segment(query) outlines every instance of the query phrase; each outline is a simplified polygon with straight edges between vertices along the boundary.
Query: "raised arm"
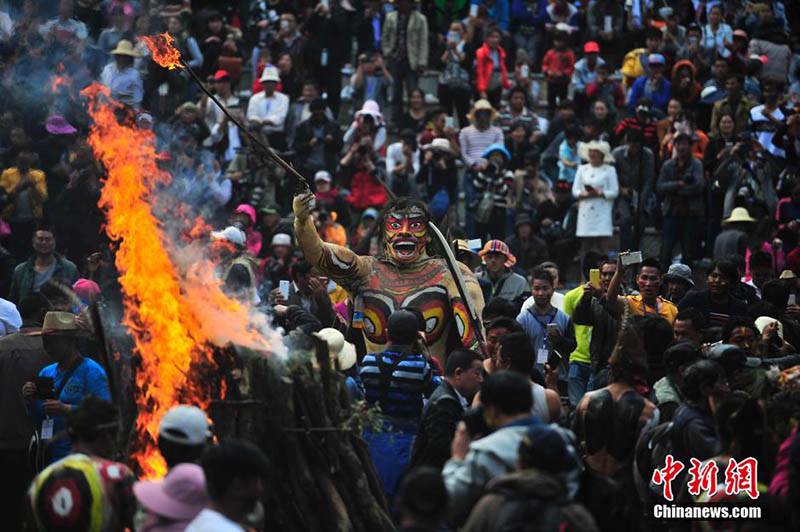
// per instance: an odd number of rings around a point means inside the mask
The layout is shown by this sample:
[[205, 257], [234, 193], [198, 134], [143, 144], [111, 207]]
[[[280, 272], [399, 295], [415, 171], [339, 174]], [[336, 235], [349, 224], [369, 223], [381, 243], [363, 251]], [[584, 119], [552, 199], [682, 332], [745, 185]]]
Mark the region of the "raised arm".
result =
[[359, 281], [366, 278], [369, 274], [372, 257], [362, 257], [347, 248], [323, 242], [319, 236], [311, 216], [311, 212], [314, 206], [314, 194], [310, 190], [294, 196], [293, 207], [295, 217], [294, 226], [296, 238], [307, 261], [346, 289], [351, 287]]

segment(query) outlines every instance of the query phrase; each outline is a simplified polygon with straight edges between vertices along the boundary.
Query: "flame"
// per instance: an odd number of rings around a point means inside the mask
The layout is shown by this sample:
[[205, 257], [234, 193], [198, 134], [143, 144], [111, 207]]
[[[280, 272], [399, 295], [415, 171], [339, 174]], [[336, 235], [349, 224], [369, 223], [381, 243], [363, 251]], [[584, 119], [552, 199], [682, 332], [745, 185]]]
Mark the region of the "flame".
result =
[[184, 65], [180, 62], [181, 55], [179, 50], [173, 46], [174, 38], [167, 32], [150, 37], [146, 36], [142, 37], [152, 54], [153, 60], [162, 67], [172, 70], [178, 68], [184, 68]]
[[[211, 399], [208, 381], [195, 370], [199, 367], [215, 367], [212, 346], [234, 342], [266, 351], [270, 345], [256, 328], [266, 324], [255, 322], [248, 304], [228, 298], [223, 292], [215, 264], [205, 257], [199, 244], [186, 244], [179, 238], [173, 241], [153, 213], [156, 190], [171, 181], [170, 174], [160, 169], [152, 132], [120, 123], [115, 115], [116, 103], [110, 100], [108, 88], [95, 83], [81, 92], [90, 99], [89, 113], [94, 122], [88, 140], [96, 155], [105, 165], [107, 174], [99, 204], [106, 214], [106, 230], [110, 238], [119, 243], [115, 261], [119, 270], [125, 310], [122, 322], [134, 339], [135, 350], [142, 360], [136, 371], [136, 398], [138, 413], [133, 455], [145, 479], [159, 478], [166, 474], [166, 464], [157, 449], [158, 424], [165, 412], [177, 403], [193, 404], [207, 411]], [[196, 228], [207, 226], [200, 218], [193, 222]]]
[[68, 89], [71, 85], [71, 81], [70, 77], [66, 74], [60, 74], [65, 72], [66, 68], [63, 62], [59, 62], [56, 69], [58, 73], [53, 76], [51, 83], [51, 92], [54, 94], [58, 92], [61, 87]]

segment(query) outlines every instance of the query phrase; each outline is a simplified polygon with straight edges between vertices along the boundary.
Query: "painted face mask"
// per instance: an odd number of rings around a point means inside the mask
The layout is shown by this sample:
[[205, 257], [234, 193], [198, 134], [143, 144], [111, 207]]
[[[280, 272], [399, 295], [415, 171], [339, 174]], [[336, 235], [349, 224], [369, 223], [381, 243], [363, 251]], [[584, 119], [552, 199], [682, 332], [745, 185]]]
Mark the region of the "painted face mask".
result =
[[385, 233], [385, 253], [394, 262], [400, 264], [408, 264], [417, 260], [424, 255], [427, 242], [427, 227], [423, 213], [417, 209], [393, 212], [387, 216], [384, 229]]

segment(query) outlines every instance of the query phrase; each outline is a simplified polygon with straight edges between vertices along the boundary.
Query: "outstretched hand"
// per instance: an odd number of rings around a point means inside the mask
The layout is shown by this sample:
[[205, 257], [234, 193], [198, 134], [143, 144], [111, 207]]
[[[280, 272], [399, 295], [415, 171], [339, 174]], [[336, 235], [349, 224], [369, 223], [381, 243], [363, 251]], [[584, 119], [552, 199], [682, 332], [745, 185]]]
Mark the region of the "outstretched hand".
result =
[[315, 206], [315, 196], [313, 192], [308, 190], [295, 194], [293, 201], [293, 211], [297, 221], [304, 222], [311, 216], [311, 213]]

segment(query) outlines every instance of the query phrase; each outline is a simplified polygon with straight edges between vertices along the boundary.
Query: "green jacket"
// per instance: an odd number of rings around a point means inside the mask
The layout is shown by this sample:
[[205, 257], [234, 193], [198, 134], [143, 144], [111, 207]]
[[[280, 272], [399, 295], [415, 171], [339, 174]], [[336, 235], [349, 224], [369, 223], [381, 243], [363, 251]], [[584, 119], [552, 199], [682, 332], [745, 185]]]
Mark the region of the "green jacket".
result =
[[[9, 300], [17, 304], [25, 297], [33, 292], [33, 288], [35, 276], [34, 261], [35, 263], [35, 255], [28, 260], [17, 265], [13, 273], [9, 295]], [[79, 278], [78, 270], [74, 263], [73, 263], [57, 253], [55, 255], [55, 268], [51, 278], [62, 280], [72, 286]]]

